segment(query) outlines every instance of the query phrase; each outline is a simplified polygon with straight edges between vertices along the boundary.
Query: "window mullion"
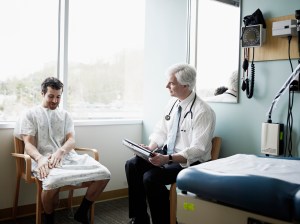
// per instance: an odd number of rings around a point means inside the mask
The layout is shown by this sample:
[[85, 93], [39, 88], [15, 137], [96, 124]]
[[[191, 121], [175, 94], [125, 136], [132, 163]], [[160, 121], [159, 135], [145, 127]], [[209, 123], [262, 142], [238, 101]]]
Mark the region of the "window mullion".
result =
[[60, 0], [59, 3], [59, 22], [58, 27], [59, 31], [58, 50], [58, 78], [63, 81], [65, 94], [63, 96], [62, 103], [61, 101], [62, 107], [66, 109], [67, 105], [67, 100], [68, 96], [67, 92], [68, 88], [68, 57], [68, 32], [69, 4], [69, 0]]

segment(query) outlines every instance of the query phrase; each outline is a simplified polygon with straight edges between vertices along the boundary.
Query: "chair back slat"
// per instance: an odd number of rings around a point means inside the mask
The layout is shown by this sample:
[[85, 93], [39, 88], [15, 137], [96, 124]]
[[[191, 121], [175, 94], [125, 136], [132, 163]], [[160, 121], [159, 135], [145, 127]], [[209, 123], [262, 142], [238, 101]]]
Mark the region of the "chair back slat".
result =
[[16, 137], [14, 137], [14, 147], [15, 153], [25, 154], [24, 153], [24, 146], [25, 148], [24, 142]]
[[[25, 148], [24, 142], [16, 137], [14, 137], [14, 151], [15, 153], [24, 154], [24, 146]], [[22, 175], [25, 175], [26, 171], [25, 173], [25, 160], [23, 159], [16, 159], [16, 168], [18, 173]]]
[[219, 154], [221, 149], [221, 144], [222, 140], [221, 137], [215, 136], [214, 138], [213, 136], [212, 143], [211, 158], [211, 160], [215, 160], [219, 158]]

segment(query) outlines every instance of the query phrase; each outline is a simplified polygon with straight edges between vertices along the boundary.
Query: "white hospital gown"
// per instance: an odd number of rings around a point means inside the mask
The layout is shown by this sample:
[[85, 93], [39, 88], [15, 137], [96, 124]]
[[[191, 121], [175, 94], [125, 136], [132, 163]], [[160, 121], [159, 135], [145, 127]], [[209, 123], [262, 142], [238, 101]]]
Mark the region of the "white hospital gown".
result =
[[[22, 139], [21, 135], [30, 135], [36, 137], [38, 151], [44, 156], [51, 154], [61, 147], [64, 143], [66, 139], [65, 138], [68, 133], [72, 133], [75, 135], [73, 122], [68, 112], [58, 108], [54, 111], [40, 106], [27, 110], [20, 118], [17, 122], [14, 130], [14, 134], [17, 138]], [[61, 187], [67, 185], [78, 185], [84, 182], [106, 179], [110, 179], [111, 174], [107, 168], [86, 154], [78, 154], [73, 150], [72, 150], [64, 156], [60, 167], [51, 169], [48, 176], [42, 180], [36, 171], [37, 164], [32, 158], [32, 171], [34, 175], [40, 179], [44, 190], [49, 190]]]

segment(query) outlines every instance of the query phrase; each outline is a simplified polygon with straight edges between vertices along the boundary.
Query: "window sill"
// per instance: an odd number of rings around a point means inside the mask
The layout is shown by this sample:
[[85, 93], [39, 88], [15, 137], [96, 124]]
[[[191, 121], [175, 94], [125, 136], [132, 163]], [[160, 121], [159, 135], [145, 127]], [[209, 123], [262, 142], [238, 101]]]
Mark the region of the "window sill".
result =
[[75, 120], [74, 123], [75, 127], [78, 126], [91, 126], [112, 125], [119, 125], [136, 124], [142, 124], [142, 120], [140, 119], [100, 119], [96, 120]]
[[[98, 119], [96, 120], [75, 120], [74, 123], [75, 127], [78, 126], [94, 126], [111, 125], [119, 125], [138, 124], [142, 124], [142, 119]], [[13, 129], [15, 126], [15, 122], [0, 122], [0, 129]]]

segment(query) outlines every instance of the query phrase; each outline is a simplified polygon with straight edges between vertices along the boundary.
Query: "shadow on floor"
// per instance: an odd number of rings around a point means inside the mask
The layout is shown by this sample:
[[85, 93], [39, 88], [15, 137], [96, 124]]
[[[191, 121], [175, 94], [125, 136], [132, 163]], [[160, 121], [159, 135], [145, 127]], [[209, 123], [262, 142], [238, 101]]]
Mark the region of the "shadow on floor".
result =
[[[128, 216], [128, 198], [119, 198], [121, 199], [109, 200], [110, 201], [97, 202], [95, 205], [95, 213], [94, 224], [127, 224], [129, 219]], [[57, 224], [80, 224], [73, 219], [71, 214], [69, 210], [59, 210], [61, 211], [56, 211], [55, 215], [55, 219]], [[17, 222], [11, 221], [6, 221], [0, 222], [2, 224], [35, 224], [35, 216], [29, 216], [23, 218], [17, 219]], [[73, 208], [74, 212], [75, 212], [77, 208]]]

